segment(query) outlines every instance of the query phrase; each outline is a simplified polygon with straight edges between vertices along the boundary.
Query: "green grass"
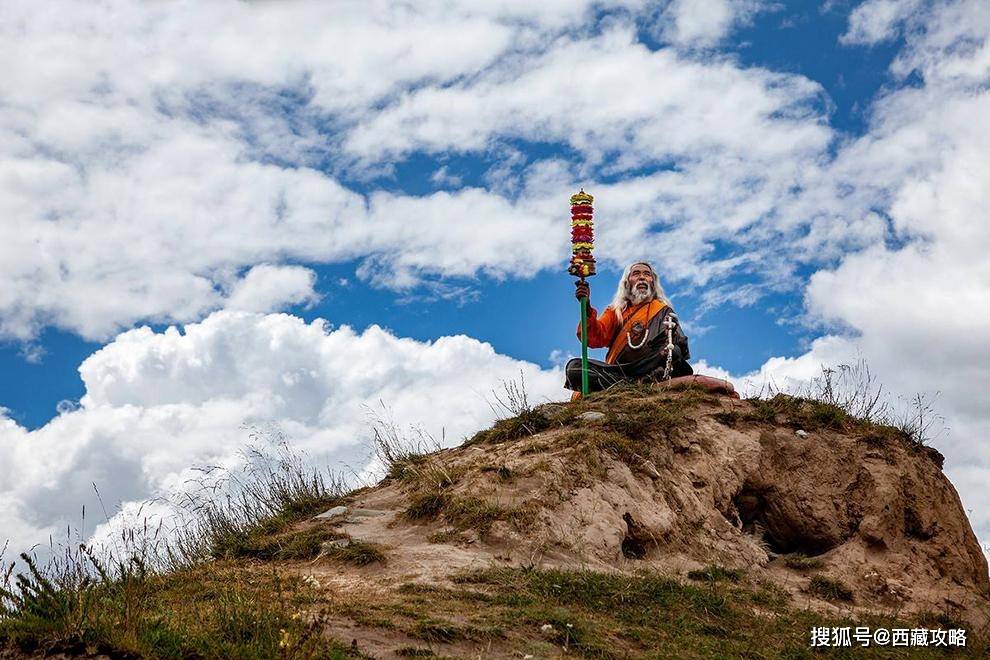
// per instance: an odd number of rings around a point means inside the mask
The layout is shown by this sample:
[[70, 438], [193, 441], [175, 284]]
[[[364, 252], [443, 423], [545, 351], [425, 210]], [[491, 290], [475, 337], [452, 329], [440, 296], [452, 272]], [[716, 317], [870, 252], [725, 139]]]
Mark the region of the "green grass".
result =
[[299, 579], [272, 574], [249, 573], [228, 564], [209, 564], [197, 568], [161, 575], [130, 572], [116, 579], [80, 584], [74, 589], [58, 589], [35, 570], [24, 578], [28, 586], [17, 607], [0, 620], [0, 645], [5, 641], [17, 646], [27, 644], [43, 648], [67, 640], [151, 658], [270, 658], [287, 657], [342, 658], [355, 656], [346, 646], [323, 637], [321, 620], [307, 613], [313, 597]]
[[[566, 653], [581, 657], [683, 657], [816, 658], [808, 644], [812, 626], [911, 627], [912, 623], [885, 617], [862, 615], [854, 621], [821, 615], [806, 609], [791, 609], [789, 595], [771, 582], [748, 582], [743, 574], [720, 567], [708, 567], [704, 585], [686, 584], [661, 574], [645, 571], [631, 576], [582, 570], [507, 568], [484, 568], [455, 575], [455, 587], [422, 592], [411, 588], [406, 594], [422, 594], [425, 610], [407, 609], [407, 615], [437, 619], [456, 614], [470, 625], [490, 625], [502, 629], [515, 650], [541, 657]], [[937, 649], [896, 649], [888, 648], [853, 649], [847, 657], [942, 657]], [[987, 641], [971, 632], [970, 648], [985, 648]], [[719, 576], [711, 581], [707, 575]]]
[[485, 538], [496, 521], [506, 521], [519, 531], [529, 529], [535, 522], [539, 507], [538, 502], [531, 501], [515, 507], [504, 507], [479, 497], [471, 496], [461, 496], [445, 493], [440, 496], [414, 500], [406, 511], [406, 516], [413, 519], [442, 517], [453, 529], [431, 535], [431, 542], [444, 542], [456, 538], [462, 531], [475, 530], [480, 538]]
[[452, 497], [444, 510], [444, 517], [455, 529], [462, 530], [472, 529], [476, 530], [479, 536], [483, 538], [488, 535], [493, 524], [498, 520], [504, 518], [505, 512], [503, 508], [482, 498], [471, 496]]
[[684, 426], [690, 419], [687, 413], [690, 406], [678, 398], [661, 401], [654, 400], [643, 402], [632, 402], [607, 412], [604, 424], [606, 429], [635, 441], [640, 441], [652, 437], [668, 438], [676, 429]]
[[401, 647], [395, 650], [394, 654], [399, 657], [436, 657], [435, 653], [431, 650], [427, 648], [416, 647], [412, 646], [407, 646], [405, 647]]
[[460, 530], [454, 529], [444, 529], [428, 535], [427, 540], [429, 543], [436, 544], [457, 543], [465, 538]]
[[737, 410], [730, 410], [728, 411], [720, 411], [712, 414], [711, 417], [720, 423], [731, 428], [735, 427], [743, 417]]
[[785, 424], [808, 431], [823, 429], [841, 430], [859, 422], [837, 406], [814, 400], [777, 393], [772, 399], [750, 399], [752, 406], [746, 417], [750, 420], [765, 423], [775, 423], [779, 421]]
[[385, 476], [385, 480], [391, 480], [404, 481], [417, 476], [421, 467], [427, 460], [427, 454], [410, 453], [393, 458], [388, 465], [388, 470]]
[[[802, 608], [792, 610], [787, 594], [771, 583], [725, 578], [732, 570], [709, 567], [720, 578], [695, 585], [650, 571], [627, 575], [581, 570], [500, 567], [455, 573], [450, 586], [405, 582], [390, 591], [327, 593], [261, 565], [219, 562], [167, 575], [132, 576], [127, 582], [105, 583], [86, 596], [67, 594], [68, 607], [41, 606], [35, 618], [0, 619], [0, 649], [5, 640], [14, 643], [75, 639], [153, 658], [263, 658], [292, 657], [339, 658], [359, 656], [359, 651], [322, 636], [326, 622], [350, 620], [362, 626], [408, 637], [397, 657], [417, 657], [475, 655], [552, 657], [562, 655], [591, 658], [652, 657], [817, 658], [807, 644], [812, 626], [912, 627], [914, 623], [861, 615], [855, 620], [825, 616]], [[853, 649], [849, 657], [943, 657], [939, 649]], [[968, 627], [948, 617], [931, 614], [928, 627]], [[968, 633], [969, 650], [986, 649], [986, 640], [973, 630]]]
[[743, 577], [745, 573], [742, 569], [730, 568], [714, 564], [708, 566], [703, 569], [692, 570], [687, 573], [688, 578], [695, 581], [704, 581], [715, 582], [720, 581], [739, 582]]

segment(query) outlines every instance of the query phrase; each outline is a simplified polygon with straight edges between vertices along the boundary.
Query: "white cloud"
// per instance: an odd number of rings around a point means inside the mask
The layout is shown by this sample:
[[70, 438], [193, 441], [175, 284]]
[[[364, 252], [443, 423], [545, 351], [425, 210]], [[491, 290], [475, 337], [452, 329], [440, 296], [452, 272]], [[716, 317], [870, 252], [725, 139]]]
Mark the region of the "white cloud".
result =
[[760, 0], [670, 0], [663, 9], [658, 18], [656, 27], [660, 35], [664, 40], [681, 48], [691, 49], [712, 47], [723, 40], [739, 25], [748, 23], [756, 12], [768, 9], [767, 3]]
[[259, 312], [277, 311], [288, 305], [315, 303], [320, 297], [314, 290], [316, 272], [300, 266], [276, 266], [262, 264], [254, 267], [234, 284], [225, 304], [226, 309]]
[[[736, 264], [706, 263], [711, 241], [758, 224], [817, 161], [832, 136], [819, 109], [822, 89], [804, 78], [738, 67], [730, 61], [690, 61], [668, 51], [652, 53], [634, 40], [633, 15], [608, 20], [599, 36], [589, 36], [592, 3], [384, 3], [379, 12], [313, 3], [64, 3], [39, 11], [34, 3], [10, 2], [0, 29], [0, 53], [11, 72], [0, 84], [5, 102], [0, 122], [0, 214], [5, 240], [0, 247], [0, 337], [30, 340], [45, 326], [57, 326], [99, 340], [141, 321], [186, 322], [243, 302], [229, 300], [232, 274], [256, 266], [366, 260], [361, 271], [386, 286], [407, 290], [431, 278], [530, 275], [566, 257], [566, 232], [559, 232], [560, 194], [604, 164], [612, 172], [673, 159], [680, 168], [613, 188], [636, 196], [614, 204], [636, 214], [618, 226], [603, 208], [603, 258], [622, 260], [644, 243], [681, 242], [666, 265], [672, 274], [701, 284]], [[333, 171], [359, 176], [355, 158], [371, 171], [412, 150], [504, 150], [495, 142], [512, 137], [570, 142], [584, 162], [551, 161], [524, 168], [525, 159], [501, 158], [487, 177], [504, 195], [469, 188], [418, 198], [395, 194], [359, 195], [339, 184]], [[479, 241], [479, 226], [501, 228]]]
[[990, 498], [985, 484], [990, 483], [990, 427], [985, 393], [990, 387], [990, 352], [984, 339], [990, 335], [990, 217], [990, 134], [985, 127], [990, 111], [990, 67], [985, 55], [990, 35], [990, 7], [985, 2], [941, 2], [908, 19], [913, 27], [905, 33], [907, 44], [892, 67], [899, 76], [917, 70], [924, 84], [889, 91], [874, 104], [868, 133], [846, 145], [824, 175], [822, 188], [796, 203], [814, 205], [836, 215], [844, 211], [854, 217], [876, 212], [887, 219], [890, 227], [866, 249], [846, 255], [832, 268], [814, 273], [806, 289], [806, 304], [810, 317], [831, 331], [814, 342], [806, 353], [794, 359], [774, 358], [765, 364], [756, 377], [808, 379], [822, 364], [833, 365], [863, 357], [888, 390], [906, 398], [918, 392], [940, 393], [935, 405], [951, 430], [935, 443], [946, 456], [946, 471], [960, 493], [979, 537], [990, 542]]
[[902, 24], [916, 11], [922, 6], [922, 0], [869, 0], [857, 6], [850, 15], [848, 29], [840, 38], [841, 43], [852, 44], [872, 45], [895, 38]]
[[[331, 331], [320, 320], [309, 324], [289, 315], [216, 312], [201, 322], [156, 333], [145, 327], [126, 332], [85, 360], [79, 370], [87, 391], [79, 408], [67, 410], [36, 431], [28, 431], [0, 413], [0, 530], [21, 550], [70, 524], [80, 525], [80, 508], [85, 503], [91, 532], [94, 511], [101, 510], [92, 486], [95, 482], [107, 506], [159, 496], [180, 485], [192, 465], [229, 464], [249, 439], [243, 425], [276, 423], [289, 435], [294, 447], [338, 468], [341, 460], [358, 470], [367, 462], [368, 410], [386, 402], [399, 425], [416, 424], [450, 444], [488, 424], [494, 415], [486, 399], [503, 382], [524, 377], [531, 401], [564, 398], [562, 371], [545, 369], [495, 353], [491, 346], [464, 336], [441, 337], [429, 343], [400, 338], [374, 325], [360, 334], [345, 326]], [[433, 403], [424, 408], [424, 396]]]
[[821, 86], [805, 78], [757, 69], [742, 69], [727, 60], [697, 61], [685, 59], [668, 49], [653, 52], [637, 41], [631, 25], [619, 24], [596, 37], [562, 39], [543, 55], [522, 65], [510, 61], [464, 83], [418, 90], [359, 124], [348, 136], [345, 148], [373, 161], [414, 151], [482, 151], [495, 136], [567, 143], [594, 164], [620, 157], [610, 164], [619, 171], [678, 157], [690, 161], [710, 157], [715, 165], [719, 158], [741, 160], [748, 172], [755, 161], [818, 155], [831, 136], [814, 104], [821, 100]]
[[[600, 259], [620, 262], [643, 257], [644, 246], [670, 277], [701, 285], [730, 273], [757, 273], [757, 280], [791, 280], [793, 267], [767, 245], [800, 242], [804, 260], [832, 258], [844, 248], [862, 246], [883, 231], [883, 222], [843, 222], [845, 231], [806, 233], [808, 222], [826, 226], [818, 206], [792, 215], [778, 213], [776, 208], [795, 204], [802, 190], [813, 189], [823, 177], [821, 165], [834, 135], [825, 122], [822, 87], [805, 78], [756, 68], [742, 69], [732, 62], [716, 58], [702, 61], [685, 58], [670, 49], [651, 51], [638, 41], [630, 25], [619, 23], [595, 37], [560, 38], [551, 49], [522, 63], [511, 60], [460, 83], [416, 90], [357, 124], [348, 134], [344, 147], [368, 162], [402, 158], [414, 152], [446, 153], [452, 151], [486, 153], [493, 141], [511, 139], [564, 143], [582, 156], [577, 163], [558, 160], [533, 164], [516, 183], [499, 170], [498, 186], [514, 190], [526, 207], [539, 207], [546, 228], [559, 212], [561, 190], [569, 190], [582, 180], [598, 199]], [[622, 178], [621, 172], [673, 162], [677, 168]], [[715, 240], [734, 248], [729, 256], [712, 254]], [[615, 183], [595, 184], [599, 172], [615, 178]], [[513, 236], [534, 236], [524, 228]]]

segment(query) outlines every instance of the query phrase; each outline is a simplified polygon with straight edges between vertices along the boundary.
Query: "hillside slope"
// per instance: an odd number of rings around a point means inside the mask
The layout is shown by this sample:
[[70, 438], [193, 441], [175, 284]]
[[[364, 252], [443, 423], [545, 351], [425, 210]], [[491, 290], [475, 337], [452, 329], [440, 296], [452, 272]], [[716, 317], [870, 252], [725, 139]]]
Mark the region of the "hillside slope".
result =
[[[491, 656], [691, 657], [804, 655], [811, 626], [967, 627], [970, 651], [985, 652], [990, 596], [987, 564], [936, 450], [915, 445], [900, 431], [855, 420], [833, 406], [782, 396], [769, 400], [737, 400], [699, 392], [630, 387], [595, 395], [583, 401], [525, 409], [457, 447], [426, 454], [411, 453], [385, 437], [382, 447], [389, 475], [379, 484], [214, 538], [210, 565], [146, 578], [137, 592], [153, 599], [155, 637], [138, 623], [129, 638], [109, 627], [99, 651], [99, 635], [80, 625], [76, 653], [85, 655], [122, 647], [156, 656], [166, 642], [176, 655], [226, 655], [236, 646], [192, 641], [179, 619], [219, 622], [199, 635], [227, 625], [214, 604], [234, 590], [253, 608], [273, 607], [266, 621], [243, 624], [247, 638], [259, 627], [269, 631], [252, 654], [396, 657], [404, 655]], [[53, 650], [22, 630], [11, 657]]]

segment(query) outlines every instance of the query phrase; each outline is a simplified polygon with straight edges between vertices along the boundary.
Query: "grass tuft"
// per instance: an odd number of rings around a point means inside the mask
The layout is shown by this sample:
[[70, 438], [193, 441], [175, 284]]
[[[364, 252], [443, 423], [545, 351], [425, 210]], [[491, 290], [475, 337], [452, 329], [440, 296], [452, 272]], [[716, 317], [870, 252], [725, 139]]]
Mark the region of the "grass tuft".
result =
[[411, 632], [416, 637], [425, 641], [433, 643], [450, 643], [462, 636], [457, 626], [448, 622], [430, 619], [417, 623]]
[[485, 465], [480, 468], [480, 472], [485, 473], [494, 473], [498, 480], [503, 483], [508, 483], [514, 480], [516, 476], [513, 470], [504, 465], [499, 466], [489, 465]]
[[[830, 367], [822, 366], [820, 375], [792, 394], [785, 394], [771, 385], [766, 385], [749, 400], [752, 406], [745, 418], [756, 422], [773, 423], [777, 420], [808, 430], [826, 428], [864, 431], [862, 441], [875, 448], [882, 447], [892, 440], [896, 440], [913, 450], [930, 449], [928, 445], [945, 431], [944, 418], [936, 412], [934, 402], [938, 395], [919, 394], [909, 400], [898, 398], [896, 404], [872, 374], [866, 361], [862, 359], [853, 364]], [[941, 467], [941, 454], [929, 450], [926, 454]], [[721, 421], [730, 425], [734, 421], [725, 416]]]
[[482, 539], [488, 535], [495, 521], [504, 518], [505, 512], [503, 508], [482, 498], [471, 496], [452, 497], [444, 510], [444, 517], [452, 526], [461, 531], [469, 529], [475, 530]]
[[433, 651], [427, 648], [416, 647], [412, 646], [400, 647], [394, 651], [394, 654], [399, 657], [436, 657]]
[[325, 556], [342, 562], [361, 567], [376, 563], [385, 564], [388, 559], [382, 545], [376, 543], [352, 540], [349, 544], [337, 547], [332, 547], [324, 552]]
[[713, 564], [701, 569], [692, 570], [688, 572], [687, 577], [692, 580], [713, 582], [726, 581], [737, 583], [743, 578], [745, 572], [741, 569], [731, 568]]
[[404, 513], [407, 518], [411, 520], [434, 519], [444, 510], [448, 503], [450, 498], [449, 494], [443, 491], [419, 491], [410, 495], [409, 500], [409, 504]]
[[833, 601], [854, 602], [854, 595], [852, 591], [845, 583], [840, 580], [828, 577], [822, 574], [817, 574], [812, 577], [808, 588], [809, 592], [826, 600]]
[[433, 533], [427, 536], [427, 541], [432, 544], [442, 544], [457, 543], [463, 541], [465, 538], [462, 531], [455, 529], [445, 529]]
[[18, 604], [0, 619], [0, 642], [56, 647], [73, 639], [84, 646], [96, 646], [107, 656], [268, 658], [287, 657], [342, 658], [352, 655], [348, 648], [325, 637], [320, 619], [299, 616], [309, 597], [301, 579], [248, 573], [220, 562], [160, 575], [132, 569], [111, 577], [107, 565], [98, 569], [109, 577], [72, 586], [50, 582], [36, 567], [23, 577]]
[[497, 390], [493, 392], [494, 402], [488, 401], [498, 421], [491, 428], [480, 431], [466, 441], [464, 445], [481, 444], [498, 444], [534, 435], [550, 428], [553, 423], [550, 417], [542, 408], [531, 405], [526, 391], [524, 375], [521, 371], [519, 381], [503, 381], [501, 391]]
[[531, 409], [523, 412], [513, 417], [498, 420], [490, 429], [480, 431], [465, 443], [466, 445], [477, 444], [498, 444], [534, 435], [551, 427], [552, 423], [551, 419], [539, 410]]
[[825, 566], [825, 562], [821, 559], [817, 557], [809, 557], [801, 553], [794, 553], [786, 557], [784, 561], [785, 566], [792, 569], [800, 571], [818, 570]]
[[672, 398], [660, 401], [631, 401], [608, 412], [604, 421], [605, 428], [635, 441], [640, 441], [652, 437], [669, 438], [672, 433], [689, 421], [688, 409], [692, 403], [681, 398]]

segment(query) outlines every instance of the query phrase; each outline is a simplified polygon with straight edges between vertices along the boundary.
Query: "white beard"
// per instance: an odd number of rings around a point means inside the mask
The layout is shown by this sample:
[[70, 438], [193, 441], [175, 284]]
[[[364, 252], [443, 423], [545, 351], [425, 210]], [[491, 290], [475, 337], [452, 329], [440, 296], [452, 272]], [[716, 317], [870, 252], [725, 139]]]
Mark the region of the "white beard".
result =
[[640, 287], [635, 288], [631, 290], [628, 296], [629, 303], [632, 305], [638, 305], [646, 302], [654, 297], [654, 291], [652, 285], [647, 284], [645, 289]]

